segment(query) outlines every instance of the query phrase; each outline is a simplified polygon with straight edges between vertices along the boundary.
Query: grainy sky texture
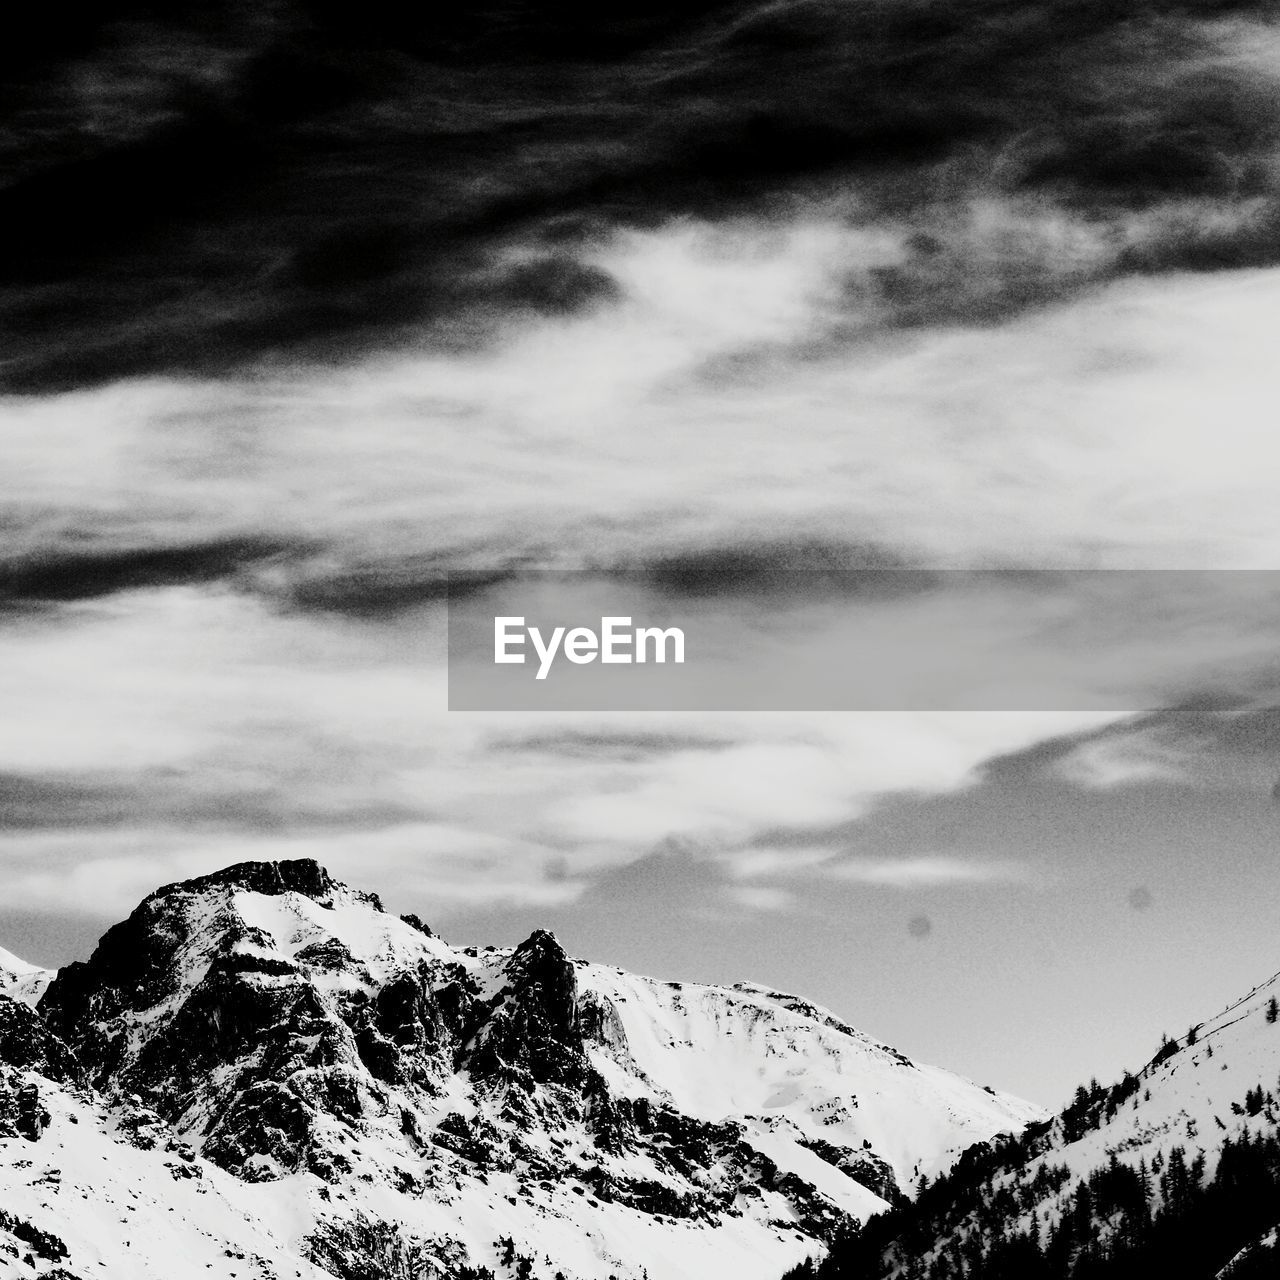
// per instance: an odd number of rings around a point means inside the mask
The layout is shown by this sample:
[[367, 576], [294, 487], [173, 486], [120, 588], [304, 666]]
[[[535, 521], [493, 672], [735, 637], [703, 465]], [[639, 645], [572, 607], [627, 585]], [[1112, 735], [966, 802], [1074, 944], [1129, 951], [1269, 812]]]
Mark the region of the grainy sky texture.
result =
[[[776, 590], [780, 568], [1280, 569], [1274, 442], [1280, 290], [1280, 32], [1263, 4], [1157, 2], [1123, 23], [1103, 4], [788, 3], [596, 13], [503, 8], [421, 27], [297, 2], [163, 19], [127, 3], [52, 23], [10, 68], [0, 213], [5, 220], [0, 492], [0, 943], [37, 961], [66, 961], [158, 884], [250, 857], [312, 856], [460, 941], [509, 942], [547, 924], [575, 951], [667, 977], [764, 981], [805, 993], [908, 1052], [1051, 1104], [1082, 1079], [1141, 1065], [1159, 1040], [1275, 972], [1280, 751], [1269, 596], [1169, 619], [1155, 642], [1064, 646], [1035, 626], [1017, 641], [1028, 670], [1095, 682], [1112, 696], [1021, 711], [713, 714], [450, 714], [445, 710], [444, 575], [500, 576], [521, 567], [643, 571], [672, 609], [728, 591], [787, 644], [837, 645], [857, 600]], [[962, 638], [925, 613], [917, 640], [933, 653]]]

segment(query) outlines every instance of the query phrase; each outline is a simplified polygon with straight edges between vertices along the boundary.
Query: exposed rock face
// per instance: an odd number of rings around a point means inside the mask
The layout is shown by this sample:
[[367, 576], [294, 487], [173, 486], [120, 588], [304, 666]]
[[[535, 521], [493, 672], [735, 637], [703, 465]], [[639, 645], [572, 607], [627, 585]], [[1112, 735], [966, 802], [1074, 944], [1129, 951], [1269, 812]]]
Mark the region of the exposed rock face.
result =
[[83, 1082], [83, 1069], [73, 1053], [38, 1013], [21, 1003], [0, 995], [0, 1066], [37, 1073], [52, 1081], [76, 1084]]
[[[113, 1098], [138, 1097], [174, 1126], [197, 1131], [209, 1157], [243, 1176], [257, 1178], [305, 1168], [328, 1178], [347, 1166], [316, 1129], [320, 1120], [352, 1125], [370, 1109], [386, 1108], [380, 1083], [416, 1081], [425, 1088], [445, 1071], [437, 1056], [442, 1026], [424, 973], [410, 970], [380, 983], [338, 937], [308, 926], [307, 916], [344, 911], [388, 919], [376, 897], [340, 886], [315, 862], [243, 865], [155, 892], [124, 922], [109, 931], [89, 961], [63, 969], [40, 1002], [40, 1012], [76, 1046], [95, 1086]], [[297, 934], [284, 944], [236, 906], [246, 902], [282, 911], [280, 922]]]
[[[12, 1054], [22, 1065], [100, 1101], [112, 1139], [156, 1156], [173, 1179], [212, 1178], [206, 1160], [271, 1201], [273, 1184], [293, 1174], [304, 1177], [316, 1215], [299, 1260], [335, 1276], [418, 1274], [430, 1262], [442, 1275], [480, 1275], [506, 1252], [546, 1278], [697, 1274], [712, 1255], [767, 1276], [890, 1199], [923, 1168], [946, 1163], [971, 1142], [1021, 1125], [1034, 1111], [908, 1060], [797, 998], [746, 986], [731, 990], [657, 982], [572, 960], [550, 933], [538, 930], [513, 950], [452, 948], [414, 917], [389, 915], [375, 896], [349, 889], [312, 861], [243, 865], [159, 890], [106, 934], [90, 959], [62, 970], [39, 1001], [39, 1015], [14, 1004]], [[49, 1122], [38, 1095], [18, 1117], [28, 1133]], [[555, 1266], [533, 1268], [538, 1239], [557, 1239]], [[495, 1244], [502, 1222], [511, 1247]], [[0, 1057], [7, 1041], [0, 1004]], [[877, 1105], [858, 1104], [863, 1087]]]
[[[0, 1209], [0, 1231], [10, 1236], [18, 1244], [13, 1256], [20, 1256], [20, 1250], [25, 1248], [27, 1257], [34, 1263], [38, 1261], [44, 1262], [61, 1260], [67, 1256], [68, 1251], [64, 1243], [55, 1235], [35, 1227], [17, 1216]], [[42, 1280], [47, 1280], [51, 1276], [55, 1278], [69, 1273], [43, 1271]]]
[[578, 989], [573, 965], [552, 934], [539, 929], [515, 950], [503, 971], [504, 983], [486, 1008], [465, 1062], [475, 1079], [517, 1082], [527, 1088], [537, 1083], [580, 1087], [596, 1078], [587, 1058], [578, 1015]]
[[37, 1075], [47, 1081], [78, 1085], [83, 1079], [83, 1071], [71, 1051], [53, 1033], [44, 1021], [29, 1006], [0, 995], [0, 1137], [19, 1137], [31, 1142], [38, 1141], [49, 1122], [50, 1116], [41, 1099], [40, 1086], [33, 1077]]
[[42, 1103], [38, 1087], [35, 1083], [18, 1079], [14, 1075], [0, 1067], [0, 1138], [11, 1137], [23, 1138], [31, 1142], [38, 1141], [50, 1121], [49, 1113]]

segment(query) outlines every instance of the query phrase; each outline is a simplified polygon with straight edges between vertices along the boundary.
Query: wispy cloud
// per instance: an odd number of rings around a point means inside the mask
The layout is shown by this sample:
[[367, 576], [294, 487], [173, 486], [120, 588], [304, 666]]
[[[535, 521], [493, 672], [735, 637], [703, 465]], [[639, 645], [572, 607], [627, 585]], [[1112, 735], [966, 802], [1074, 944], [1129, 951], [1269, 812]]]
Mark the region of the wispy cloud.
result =
[[[690, 559], [761, 541], [820, 549], [842, 563], [880, 563], [1242, 567], [1274, 564], [1273, 507], [1264, 469], [1247, 465], [1267, 449], [1275, 371], [1264, 335], [1277, 306], [1280, 274], [1266, 271], [1126, 281], [1008, 327], [913, 329], [889, 346], [742, 362], [779, 323], [801, 344], [827, 305], [809, 286], [829, 274], [822, 237], [783, 239], [768, 250], [711, 226], [679, 270], [699, 261], [761, 294], [750, 306], [726, 306], [712, 287], [673, 286], [637, 296], [608, 315], [548, 322], [465, 359], [426, 354], [384, 356], [350, 368], [218, 381], [142, 380], [90, 392], [3, 402], [0, 409], [8, 442], [0, 495], [16, 543], [69, 565], [76, 557], [140, 557], [105, 566], [121, 583], [218, 572], [234, 547], [242, 585], [288, 602], [362, 615], [431, 599], [445, 569], [485, 572], [526, 563], [668, 565], [668, 584], [699, 575]], [[614, 273], [642, 277], [655, 268], [651, 243], [623, 238], [603, 251]], [[651, 234], [683, 243], [686, 232], [675, 226]], [[786, 448], [789, 431], [801, 431], [804, 448]]]
[[[119, 879], [130, 886], [174, 878], [166, 863], [218, 865], [248, 856], [316, 856], [386, 882], [421, 885], [444, 915], [481, 902], [569, 903], [602, 876], [675, 839], [723, 872], [725, 898], [731, 886], [789, 891], [822, 875], [841, 883], [902, 888], [1027, 881], [1031, 874], [1019, 866], [908, 848], [841, 861], [853, 826], [871, 819], [890, 798], [956, 796], [1004, 779], [1017, 761], [1087, 790], [1160, 779], [1210, 785], [1223, 760], [1247, 761], [1254, 772], [1273, 768], [1274, 720], [1257, 704], [1220, 701], [1138, 718], [1115, 712], [665, 714], [579, 713], [452, 715], [445, 710], [442, 615], [435, 605], [391, 622], [278, 610], [269, 600], [229, 590], [190, 586], [141, 589], [100, 600], [67, 603], [15, 621], [0, 631], [0, 679], [6, 712], [0, 743], [0, 800], [8, 820], [0, 849], [11, 904], [45, 908], [55, 895], [54, 867], [145, 855], [147, 874]], [[1197, 672], [1214, 651], [1219, 628], [1200, 632], [1192, 655], [1157, 651], [1152, 674]], [[106, 900], [87, 870], [64, 886], [85, 911], [101, 911]], [[1229, 672], [1265, 638], [1232, 633], [1224, 652]], [[779, 895], [754, 895], [759, 910], [780, 910]], [[1132, 671], [1142, 652], [1125, 653], [1113, 670]]]
[[796, 896], [788, 890], [774, 886], [733, 885], [728, 887], [725, 892], [730, 901], [751, 911], [772, 912], [782, 912], [790, 909], [795, 905]]
[[927, 889], [956, 885], [1019, 884], [1034, 883], [1036, 876], [1032, 868], [1024, 864], [1000, 861], [990, 862], [974, 861], [951, 855], [933, 854], [901, 859], [854, 858], [837, 862], [824, 867], [825, 874], [845, 881], [904, 890]]
[[[1199, 751], [1190, 744], [1161, 743], [1153, 733], [1140, 730], [1124, 737], [1104, 738], [1082, 744], [1062, 759], [1058, 767], [1064, 777], [1080, 786], [1103, 789], [1153, 782], [1193, 784], [1196, 780]], [[1211, 747], [1211, 743], [1201, 742], [1201, 750]]]
[[[734, 715], [698, 716], [601, 714], [455, 716], [445, 710], [439, 619], [429, 614], [395, 629], [275, 611], [267, 602], [230, 591], [151, 589], [66, 607], [0, 631], [0, 676], [6, 712], [0, 743], [0, 799], [9, 818], [0, 846], [10, 906], [46, 908], [56, 900], [91, 913], [194, 865], [203, 870], [245, 857], [315, 856], [360, 879], [419, 885], [446, 914], [470, 902], [570, 902], [594, 878], [644, 857], [668, 839], [680, 840], [739, 884], [759, 881], [771, 831], [855, 822], [888, 793], [943, 793], [971, 785], [989, 757], [1100, 722], [1091, 714]], [[118, 888], [108, 897], [92, 867], [109, 863]]]
[[392, 902], [407, 899], [428, 904], [436, 919], [447, 919], [463, 910], [499, 906], [546, 907], [570, 903], [583, 894], [587, 882], [552, 870], [552, 850], [446, 825], [421, 822], [382, 830], [335, 834], [283, 832], [271, 837], [136, 829], [106, 833], [90, 831], [31, 837], [0, 846], [8, 909], [120, 918], [157, 886], [252, 859], [314, 858], [351, 884], [383, 891]]

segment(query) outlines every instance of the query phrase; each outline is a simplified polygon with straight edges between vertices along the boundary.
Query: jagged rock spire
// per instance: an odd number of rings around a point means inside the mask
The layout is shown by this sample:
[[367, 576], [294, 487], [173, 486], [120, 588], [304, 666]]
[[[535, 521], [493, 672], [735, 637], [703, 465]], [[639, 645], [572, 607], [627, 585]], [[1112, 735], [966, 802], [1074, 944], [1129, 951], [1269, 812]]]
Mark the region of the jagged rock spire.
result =
[[553, 934], [539, 928], [515, 949], [504, 969], [506, 983], [494, 998], [492, 1009], [477, 1034], [467, 1064], [476, 1078], [526, 1078], [533, 1083], [582, 1084], [592, 1071], [587, 1061], [578, 1014], [578, 993], [574, 966]]

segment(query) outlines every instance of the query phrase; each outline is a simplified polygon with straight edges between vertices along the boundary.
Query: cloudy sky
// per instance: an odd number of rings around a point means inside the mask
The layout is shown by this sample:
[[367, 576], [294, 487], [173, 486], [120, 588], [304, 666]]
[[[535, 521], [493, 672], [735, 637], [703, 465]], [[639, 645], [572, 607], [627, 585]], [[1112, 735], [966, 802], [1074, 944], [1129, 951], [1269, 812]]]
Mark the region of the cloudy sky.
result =
[[[876, 28], [876, 63], [848, 6], [784, 5], [768, 21], [799, 24], [743, 124], [759, 6], [718, 6], [722, 17], [665, 44], [659, 19], [600, 32], [547, 80], [451, 29], [447, 54], [420, 36], [300, 32], [284, 3], [259, 28], [145, 25], [127, 12], [18, 76], [0, 208], [31, 234], [0, 306], [13, 337], [0, 421], [0, 944], [41, 963], [72, 959], [156, 885], [247, 858], [312, 857], [460, 942], [507, 943], [550, 925], [574, 952], [666, 977], [770, 983], [799, 991], [910, 1053], [1053, 1105], [1087, 1076], [1111, 1077], [1277, 969], [1280, 735], [1274, 643], [1280, 527], [1275, 491], [1280, 189], [1277, 34], [1261, 5], [1156, 5], [1148, 27], [1093, 17], [1064, 36], [1052, 5], [1018, 35], [993, 2], [965, 35]], [[850, 662], [852, 625], [884, 625], [905, 691], [877, 711], [448, 712], [444, 583], [451, 570], [497, 584], [520, 568], [627, 570], [670, 615], [716, 608], [797, 661]], [[1047, 598], [998, 579], [1014, 609], [976, 625], [941, 577], [916, 593], [847, 591], [834, 569], [1089, 569]], [[334, 50], [359, 37], [367, 60], [338, 87]], [[897, 56], [919, 79], [910, 93], [876, 77]], [[1185, 591], [1163, 572], [1214, 570]], [[118, 176], [154, 177], [148, 200]]]

